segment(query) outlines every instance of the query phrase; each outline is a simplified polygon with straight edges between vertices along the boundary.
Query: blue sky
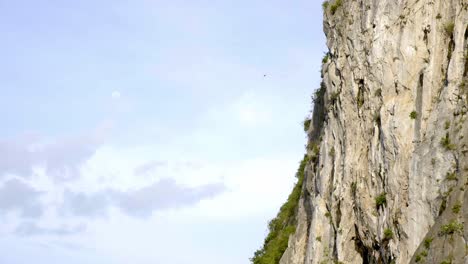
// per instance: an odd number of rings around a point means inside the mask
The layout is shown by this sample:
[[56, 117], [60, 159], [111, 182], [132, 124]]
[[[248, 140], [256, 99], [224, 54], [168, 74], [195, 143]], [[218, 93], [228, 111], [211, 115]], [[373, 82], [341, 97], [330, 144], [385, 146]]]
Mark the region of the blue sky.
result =
[[286, 199], [295, 181], [294, 175], [304, 150], [305, 137], [300, 124], [311, 108], [310, 95], [319, 84], [321, 59], [326, 49], [322, 26], [321, 2], [297, 0], [293, 1], [160, 1], [152, 0], [52, 1], [0, 1], [1, 62], [0, 67], [0, 114], [3, 122], [0, 139], [0, 263], [10, 264], [35, 263], [161, 263], [180, 264], [197, 263], [212, 264], [249, 263], [248, 259], [263, 242], [268, 222]]

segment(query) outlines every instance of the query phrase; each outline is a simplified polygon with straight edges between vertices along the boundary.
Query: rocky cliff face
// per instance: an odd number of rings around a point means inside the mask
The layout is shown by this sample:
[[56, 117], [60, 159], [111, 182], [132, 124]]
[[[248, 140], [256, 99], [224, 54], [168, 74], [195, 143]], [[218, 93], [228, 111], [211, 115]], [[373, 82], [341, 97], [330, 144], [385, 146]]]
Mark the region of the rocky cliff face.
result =
[[322, 87], [316, 92], [313, 116], [309, 126], [308, 161], [305, 167], [301, 195], [295, 216], [296, 228], [280, 261], [281, 264], [346, 263], [468, 263], [468, 89], [468, 0], [335, 0], [324, 3], [324, 29], [330, 54], [324, 59]]

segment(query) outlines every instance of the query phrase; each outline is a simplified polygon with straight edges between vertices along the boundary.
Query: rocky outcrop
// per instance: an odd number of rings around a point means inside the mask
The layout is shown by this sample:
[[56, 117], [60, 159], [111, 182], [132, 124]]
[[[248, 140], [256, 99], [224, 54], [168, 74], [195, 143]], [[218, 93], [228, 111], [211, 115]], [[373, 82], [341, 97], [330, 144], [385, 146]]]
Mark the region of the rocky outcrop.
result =
[[324, 4], [324, 26], [329, 52], [322, 67], [323, 85], [316, 93], [313, 116], [309, 126], [308, 161], [304, 173], [304, 182], [296, 216], [296, 228], [281, 259], [280, 264], [349, 263], [468, 263], [468, 118], [468, 0], [335, 0]]

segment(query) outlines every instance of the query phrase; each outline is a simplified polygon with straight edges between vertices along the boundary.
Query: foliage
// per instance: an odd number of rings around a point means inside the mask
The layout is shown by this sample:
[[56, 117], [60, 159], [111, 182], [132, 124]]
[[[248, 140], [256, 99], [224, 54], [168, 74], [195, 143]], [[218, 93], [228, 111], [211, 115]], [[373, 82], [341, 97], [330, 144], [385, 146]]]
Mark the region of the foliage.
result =
[[453, 144], [452, 144], [448, 133], [446, 133], [446, 136], [441, 138], [440, 144], [447, 150], [453, 150], [457, 147]]
[[454, 31], [455, 25], [453, 22], [450, 22], [446, 24], [445, 23], [444, 28], [445, 32], [447, 35], [448, 36], [452, 36]]
[[452, 263], [451, 259], [447, 259], [445, 260], [439, 263], [442, 264], [452, 264]]
[[455, 214], [458, 214], [460, 211], [462, 205], [460, 203], [456, 203], [452, 208], [452, 212]]
[[412, 111], [410, 114], [410, 118], [412, 119], [416, 119], [418, 115], [416, 111]]
[[376, 207], [378, 208], [382, 206], [386, 205], [387, 202], [386, 197], [386, 193], [384, 192], [382, 193], [375, 198]]
[[327, 0], [323, 2], [322, 5], [323, 10], [324, 10], [325, 12], [328, 7], [329, 6], [329, 2]]
[[303, 128], [304, 132], [307, 132], [309, 129], [311, 123], [311, 119], [310, 118], [306, 118], [303, 122]]
[[324, 64], [328, 62], [329, 58], [329, 53], [327, 53], [329, 52], [325, 53], [324, 57], [322, 59], [322, 64]]
[[441, 226], [440, 230], [439, 235], [451, 235], [455, 233], [461, 233], [463, 230], [463, 224], [458, 222], [457, 220], [453, 220], [449, 223]]
[[318, 156], [320, 151], [320, 149], [319, 145], [313, 142], [310, 142], [307, 146], [307, 150], [311, 152], [311, 160], [315, 160]]
[[393, 231], [390, 229], [388, 228], [384, 230], [384, 238], [385, 240], [389, 240], [393, 238]]
[[450, 128], [450, 123], [451, 125], [450, 121], [447, 120], [447, 122], [446, 120], [444, 126], [445, 130], [446, 130]]
[[334, 15], [336, 12], [338, 8], [342, 6], [342, 0], [335, 0], [335, 1], [330, 7], [331, 14]]
[[255, 252], [253, 257], [250, 259], [253, 264], [270, 264], [279, 263], [280, 259], [287, 247], [289, 236], [295, 232], [295, 218], [301, 193], [304, 177], [304, 171], [305, 167], [308, 162], [308, 158], [306, 154], [300, 164], [299, 168], [296, 174], [298, 180], [287, 200], [281, 207], [279, 212], [275, 218], [268, 223], [269, 233], [265, 239], [263, 247]]
[[456, 181], [457, 180], [457, 176], [455, 171], [454, 171], [450, 173], [448, 171], [446, 175], [446, 180]]
[[431, 244], [433, 240], [433, 239], [431, 236], [430, 238], [426, 238], [424, 241], [424, 247], [427, 249], [429, 249]]

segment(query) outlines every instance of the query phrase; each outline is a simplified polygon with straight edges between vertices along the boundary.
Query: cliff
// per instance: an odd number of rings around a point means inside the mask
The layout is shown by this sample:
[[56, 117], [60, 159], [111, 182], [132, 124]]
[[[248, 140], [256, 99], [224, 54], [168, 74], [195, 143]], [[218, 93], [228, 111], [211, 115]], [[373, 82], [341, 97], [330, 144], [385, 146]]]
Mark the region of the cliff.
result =
[[324, 3], [324, 26], [329, 52], [323, 61], [322, 73], [323, 83], [315, 93], [313, 115], [305, 124], [309, 138], [302, 179], [297, 184], [301, 191], [294, 209], [278, 229], [294, 226], [288, 230], [288, 242], [275, 248], [280, 257], [263, 258], [270, 251], [269, 242], [278, 236], [274, 234], [252, 260], [254, 264], [377, 263], [468, 263], [468, 137], [468, 0], [336, 0]]

